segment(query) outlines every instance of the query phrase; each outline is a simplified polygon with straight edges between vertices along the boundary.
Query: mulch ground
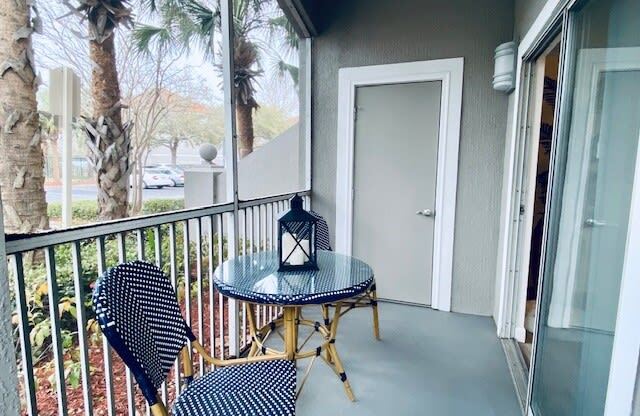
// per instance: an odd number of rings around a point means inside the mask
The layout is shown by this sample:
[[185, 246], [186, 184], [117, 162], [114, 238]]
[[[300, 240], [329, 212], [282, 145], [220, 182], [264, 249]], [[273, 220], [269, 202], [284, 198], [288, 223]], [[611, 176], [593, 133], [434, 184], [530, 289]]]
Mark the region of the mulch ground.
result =
[[[104, 373], [104, 358], [101, 340], [95, 345], [91, 345], [89, 349], [90, 373], [91, 386], [93, 401], [93, 414], [97, 416], [107, 415], [106, 383]], [[43, 360], [34, 370], [37, 386], [37, 393], [38, 415], [53, 416], [57, 415], [57, 408], [58, 404], [55, 386], [50, 383], [49, 379], [53, 372], [53, 365]], [[128, 408], [126, 374], [126, 369], [124, 364], [114, 351], [112, 357], [112, 375], [116, 415], [128, 415]], [[73, 416], [79, 416], [84, 415], [84, 408], [83, 393], [81, 385], [75, 388], [66, 385], [68, 415]], [[210, 317], [211, 304], [208, 290], [203, 295], [203, 322], [204, 346], [209, 350], [210, 341], [209, 336], [211, 326]], [[146, 402], [134, 381], [136, 415], [146, 415]], [[216, 336], [216, 357], [220, 353], [218, 297], [216, 293], [213, 301]], [[194, 334], [198, 337], [198, 304], [194, 297], [191, 305], [192, 327]], [[171, 370], [168, 379], [168, 403], [172, 403], [175, 397], [174, 371]], [[228, 316], [225, 311], [223, 320], [226, 335], [228, 324]], [[198, 360], [194, 360], [194, 370], [197, 375], [199, 368]], [[226, 312], [227, 308], [226, 300], [223, 305]], [[227, 345], [227, 340], [225, 335], [225, 345]], [[22, 415], [27, 415], [25, 410]], [[185, 309], [183, 304], [183, 315]]]

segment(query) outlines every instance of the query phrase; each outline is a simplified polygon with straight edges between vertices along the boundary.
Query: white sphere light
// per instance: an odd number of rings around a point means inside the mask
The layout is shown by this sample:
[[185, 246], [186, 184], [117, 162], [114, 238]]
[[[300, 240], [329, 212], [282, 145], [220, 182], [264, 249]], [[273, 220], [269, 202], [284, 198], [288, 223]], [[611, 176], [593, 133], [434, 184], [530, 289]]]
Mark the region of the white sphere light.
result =
[[216, 158], [217, 154], [217, 149], [214, 144], [207, 143], [203, 144], [199, 147], [199, 154], [202, 159], [207, 162], [210, 163]]

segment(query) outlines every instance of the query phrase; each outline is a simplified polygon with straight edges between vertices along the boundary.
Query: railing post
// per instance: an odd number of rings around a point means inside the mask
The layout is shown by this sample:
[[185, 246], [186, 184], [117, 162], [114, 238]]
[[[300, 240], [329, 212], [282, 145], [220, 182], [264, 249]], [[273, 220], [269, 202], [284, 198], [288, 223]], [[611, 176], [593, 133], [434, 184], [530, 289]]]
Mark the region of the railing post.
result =
[[[221, 5], [222, 47], [223, 62], [222, 60], [223, 76], [224, 104], [225, 118], [224, 122], [225, 128], [225, 137], [224, 146], [227, 201], [233, 197], [234, 208], [228, 232], [228, 249], [229, 257], [234, 257], [238, 255], [238, 243], [237, 239], [239, 202], [238, 197], [237, 144], [235, 109], [233, 47], [233, 0], [222, 0]], [[238, 322], [239, 311], [237, 301], [230, 298], [228, 302], [229, 314], [228, 318], [229, 338], [229, 349], [230, 355], [239, 356], [239, 334]]]
[[[15, 359], [16, 355], [13, 343], [13, 338], [11, 320], [12, 311], [5, 243], [4, 225], [2, 212], [2, 204], [0, 201], [0, 409], [3, 409], [4, 414], [20, 414], [20, 400], [18, 392], [18, 386], [17, 367]], [[19, 287], [15, 290], [21, 290]]]

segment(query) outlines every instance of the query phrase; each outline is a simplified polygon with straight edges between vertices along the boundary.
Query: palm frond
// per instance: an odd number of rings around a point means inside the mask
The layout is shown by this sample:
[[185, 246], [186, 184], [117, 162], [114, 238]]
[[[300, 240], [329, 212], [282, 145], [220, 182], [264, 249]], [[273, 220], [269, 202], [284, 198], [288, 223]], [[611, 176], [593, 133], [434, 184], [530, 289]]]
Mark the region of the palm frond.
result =
[[284, 46], [290, 50], [298, 50], [299, 46], [299, 38], [293, 26], [283, 13], [282, 15], [269, 19], [267, 23], [271, 38], [272, 37], [281, 36]]
[[133, 18], [130, 0], [62, 0], [62, 3], [70, 10], [70, 14], [78, 15], [83, 22], [85, 19], [88, 23], [88, 38], [96, 42], [101, 43], [112, 35], [113, 31], [119, 26], [131, 27], [133, 23]]
[[293, 83], [295, 88], [297, 89], [299, 84], [299, 67], [288, 63], [283, 60], [279, 60], [277, 64], [278, 73], [282, 76], [289, 75]]
[[149, 53], [151, 50], [152, 43], [157, 43], [159, 45], [168, 45], [174, 42], [174, 37], [169, 27], [159, 27], [148, 25], [137, 25], [132, 32], [132, 37], [138, 50], [145, 53]]

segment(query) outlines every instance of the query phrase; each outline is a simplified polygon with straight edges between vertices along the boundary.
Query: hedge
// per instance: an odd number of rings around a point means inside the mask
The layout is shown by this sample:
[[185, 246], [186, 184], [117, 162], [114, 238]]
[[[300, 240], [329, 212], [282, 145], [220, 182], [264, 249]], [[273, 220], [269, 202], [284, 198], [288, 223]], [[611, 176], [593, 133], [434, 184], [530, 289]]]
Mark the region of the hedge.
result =
[[[92, 200], [82, 200], [72, 202], [72, 218], [77, 220], [88, 221], [96, 221], [98, 213], [97, 208], [97, 202]], [[50, 218], [62, 218], [62, 207], [61, 203], [48, 203], [48, 214]]]
[[[145, 215], [178, 210], [184, 208], [184, 199], [155, 199], [142, 202], [144, 203], [140, 214]], [[97, 202], [93, 200], [82, 200], [72, 202], [72, 218], [77, 221], [88, 222], [93, 222], [97, 220], [98, 212]], [[61, 203], [56, 202], [48, 204], [48, 214], [50, 219], [59, 219], [62, 215], [62, 208]]]
[[154, 199], [154, 200], [143, 201], [143, 206], [141, 212], [142, 215], [147, 215], [157, 213], [173, 211], [177, 210], [184, 209], [184, 199]]

